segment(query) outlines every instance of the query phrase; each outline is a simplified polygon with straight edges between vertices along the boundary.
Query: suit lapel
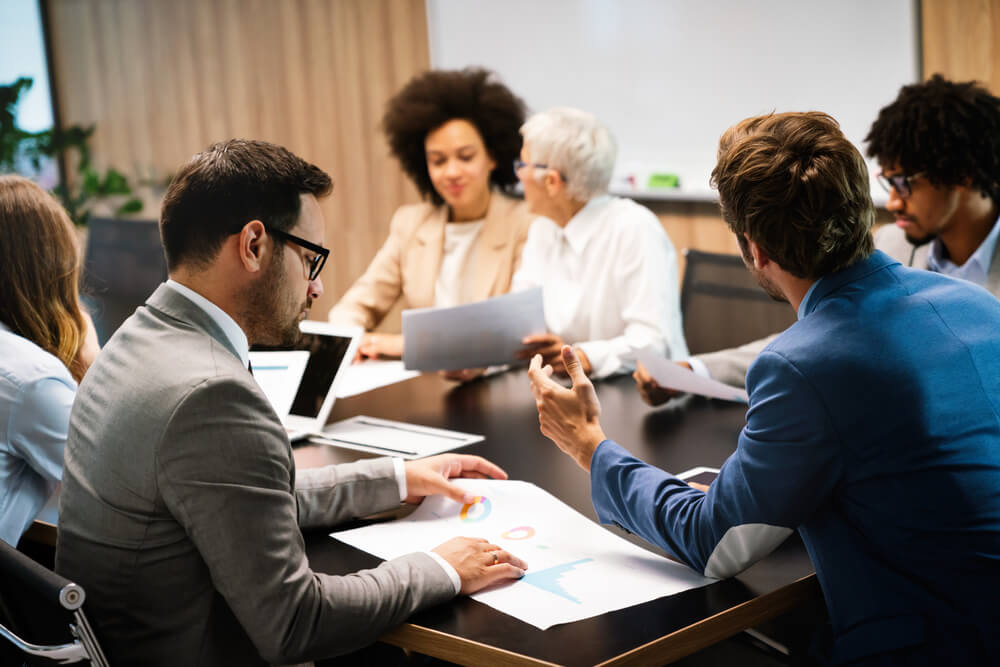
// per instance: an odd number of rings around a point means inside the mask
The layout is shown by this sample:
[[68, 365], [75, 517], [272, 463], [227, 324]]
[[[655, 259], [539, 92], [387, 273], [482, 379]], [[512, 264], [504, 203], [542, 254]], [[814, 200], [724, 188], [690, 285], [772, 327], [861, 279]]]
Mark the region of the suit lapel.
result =
[[497, 277], [500, 273], [500, 266], [505, 258], [505, 250], [509, 243], [510, 235], [508, 212], [509, 207], [501, 195], [493, 191], [488, 211], [479, 235], [468, 256], [464, 274], [467, 278], [462, 287], [461, 294], [464, 304], [490, 297]]
[[448, 209], [447, 204], [435, 208], [433, 213], [419, 225], [414, 235], [414, 244], [413, 251], [417, 254], [405, 266], [404, 284], [407, 284], [408, 307], [426, 307], [433, 306], [436, 280], [440, 270], [444, 240], [444, 226], [446, 222]]

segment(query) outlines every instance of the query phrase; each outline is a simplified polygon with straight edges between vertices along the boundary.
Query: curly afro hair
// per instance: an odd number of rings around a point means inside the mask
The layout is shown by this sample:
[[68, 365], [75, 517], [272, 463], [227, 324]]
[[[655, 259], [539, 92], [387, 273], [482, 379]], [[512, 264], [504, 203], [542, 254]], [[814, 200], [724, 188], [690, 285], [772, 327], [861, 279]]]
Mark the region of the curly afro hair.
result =
[[518, 181], [512, 163], [519, 156], [522, 142], [519, 130], [525, 119], [525, 106], [522, 100], [496, 79], [491, 72], [476, 67], [462, 70], [430, 70], [412, 79], [389, 101], [382, 123], [392, 154], [399, 160], [404, 171], [412, 180], [421, 194], [439, 206], [445, 202], [432, 186], [427, 167], [424, 145], [426, 135], [450, 120], [466, 119], [477, 128], [490, 155], [497, 164], [490, 177], [492, 184], [507, 191]]
[[931, 183], [945, 187], [970, 183], [996, 203], [1000, 203], [1000, 101], [976, 82], [952, 82], [937, 74], [923, 83], [904, 86], [895, 100], [880, 111], [865, 140], [868, 144], [867, 154], [883, 165], [897, 165], [907, 173], [924, 173]]

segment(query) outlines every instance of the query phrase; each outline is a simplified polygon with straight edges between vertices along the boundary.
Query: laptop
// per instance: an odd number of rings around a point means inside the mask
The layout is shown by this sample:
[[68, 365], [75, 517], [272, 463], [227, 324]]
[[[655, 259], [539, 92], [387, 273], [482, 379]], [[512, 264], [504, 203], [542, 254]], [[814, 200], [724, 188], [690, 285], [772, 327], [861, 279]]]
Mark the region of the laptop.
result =
[[[256, 348], [250, 352], [250, 360], [259, 385], [268, 397], [282, 421], [290, 440], [294, 441], [322, 432], [335, 401], [337, 384], [353, 360], [364, 330], [359, 327], [343, 327], [324, 322], [307, 320], [301, 323], [302, 339], [292, 347], [280, 347]], [[295, 361], [302, 356], [287, 354], [293, 350], [308, 352], [308, 358], [304, 360], [304, 367]], [[281, 394], [289, 392], [296, 385], [293, 398], [289, 401]]]

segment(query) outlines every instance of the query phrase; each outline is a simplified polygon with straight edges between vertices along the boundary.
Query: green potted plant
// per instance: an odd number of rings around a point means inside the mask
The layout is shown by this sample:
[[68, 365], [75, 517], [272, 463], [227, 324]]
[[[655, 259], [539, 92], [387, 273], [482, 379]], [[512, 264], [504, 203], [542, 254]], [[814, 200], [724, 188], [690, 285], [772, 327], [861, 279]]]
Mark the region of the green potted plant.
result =
[[32, 87], [32, 78], [22, 77], [10, 84], [0, 86], [0, 172], [19, 172], [29, 176], [38, 175], [47, 159], [61, 160], [66, 170], [70, 170], [70, 162], [75, 160], [76, 178], [65, 179], [52, 190], [77, 225], [86, 225], [95, 204], [115, 201], [114, 215], [121, 216], [142, 211], [142, 201], [134, 195], [129, 179], [117, 169], [109, 168], [102, 173], [93, 166], [88, 142], [96, 126], [83, 127], [79, 125], [33, 132], [18, 127], [16, 113], [20, 98]]

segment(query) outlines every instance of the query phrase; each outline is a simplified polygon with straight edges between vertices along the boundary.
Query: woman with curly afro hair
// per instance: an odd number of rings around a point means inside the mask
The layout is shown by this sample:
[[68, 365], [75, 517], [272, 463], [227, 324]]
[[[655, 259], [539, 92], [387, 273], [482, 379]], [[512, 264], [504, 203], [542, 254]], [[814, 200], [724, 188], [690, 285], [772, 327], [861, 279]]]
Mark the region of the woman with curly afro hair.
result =
[[[408, 308], [455, 306], [508, 292], [532, 218], [524, 203], [505, 194], [518, 182], [512, 166], [521, 149], [520, 127], [525, 117], [524, 103], [485, 69], [467, 69], [459, 71], [430, 71], [415, 77], [389, 101], [382, 123], [391, 151], [426, 201], [420, 204], [403, 206], [392, 216], [389, 237], [365, 272], [330, 311], [330, 321], [374, 328], [401, 296]], [[367, 334], [360, 347], [360, 356], [398, 358], [403, 354], [402, 335]]]

